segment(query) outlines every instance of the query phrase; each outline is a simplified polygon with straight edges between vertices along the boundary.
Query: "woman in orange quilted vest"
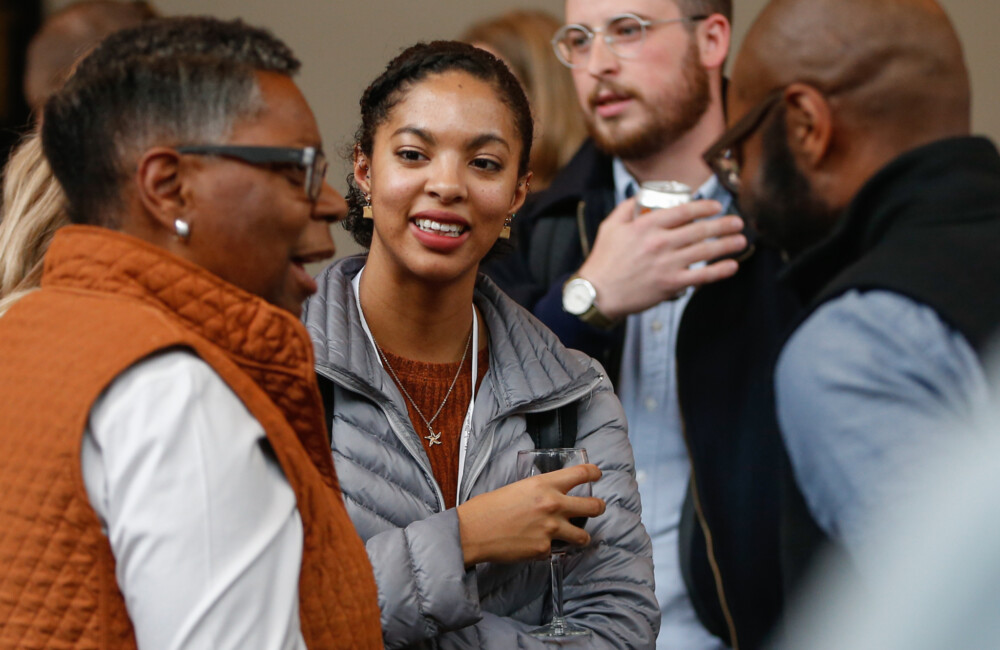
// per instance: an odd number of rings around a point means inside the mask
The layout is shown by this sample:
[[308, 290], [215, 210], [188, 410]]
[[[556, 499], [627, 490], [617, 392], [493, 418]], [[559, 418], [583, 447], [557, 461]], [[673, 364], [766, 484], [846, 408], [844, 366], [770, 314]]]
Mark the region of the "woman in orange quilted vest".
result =
[[65, 194], [69, 224], [58, 229], [46, 254], [40, 289], [22, 296], [0, 320], [0, 648], [378, 648], [382, 646], [375, 581], [365, 550], [344, 508], [329, 452], [308, 335], [298, 320], [301, 302], [317, 288], [302, 265], [334, 253], [327, 224], [345, 214], [345, 203], [324, 180], [326, 165], [316, 120], [292, 78], [300, 66], [288, 47], [263, 30], [205, 17], [157, 20], [111, 36], [80, 62], [73, 76], [45, 105], [41, 137], [45, 155]]

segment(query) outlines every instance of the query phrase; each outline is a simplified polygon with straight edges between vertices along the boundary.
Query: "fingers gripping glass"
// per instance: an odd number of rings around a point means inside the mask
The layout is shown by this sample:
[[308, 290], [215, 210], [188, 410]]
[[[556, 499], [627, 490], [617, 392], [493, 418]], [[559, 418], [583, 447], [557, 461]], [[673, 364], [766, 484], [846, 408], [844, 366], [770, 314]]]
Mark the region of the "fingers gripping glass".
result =
[[742, 162], [741, 145], [748, 138], [761, 126], [774, 107], [778, 105], [784, 94], [784, 88], [780, 88], [770, 93], [718, 139], [703, 155], [703, 159], [717, 177], [720, 183], [732, 194], [738, 194], [741, 187], [740, 175]]
[[645, 40], [647, 30], [654, 26], [698, 21], [706, 19], [708, 15], [700, 15], [670, 19], [649, 20], [630, 13], [615, 15], [607, 21], [604, 26], [592, 29], [583, 24], [570, 24], [562, 26], [556, 33], [551, 41], [558, 59], [565, 65], [571, 68], [579, 67], [585, 64], [590, 55], [594, 39], [599, 33], [610, 51], [618, 57], [627, 59], [637, 57]]
[[[563, 558], [568, 550], [568, 543], [553, 539], [551, 543], [550, 566], [553, 614], [551, 622], [530, 632], [533, 636], [554, 641], [567, 640], [577, 637], [586, 637], [591, 635], [590, 630], [572, 624], [566, 620], [563, 610]], [[589, 462], [586, 449], [580, 448], [547, 448], [541, 449], [519, 450], [517, 456], [517, 468], [518, 478], [522, 479]], [[571, 496], [592, 496], [591, 483], [587, 482], [576, 486], [566, 493]], [[586, 522], [586, 517], [570, 518], [570, 523], [582, 528]]]
[[213, 155], [235, 159], [253, 165], [263, 166], [268, 165], [292, 165], [302, 168], [305, 172], [304, 190], [309, 200], [315, 203], [321, 192], [327, 169], [327, 161], [322, 151], [315, 147], [295, 148], [260, 146], [210, 145], [177, 146], [177, 151], [182, 154]]

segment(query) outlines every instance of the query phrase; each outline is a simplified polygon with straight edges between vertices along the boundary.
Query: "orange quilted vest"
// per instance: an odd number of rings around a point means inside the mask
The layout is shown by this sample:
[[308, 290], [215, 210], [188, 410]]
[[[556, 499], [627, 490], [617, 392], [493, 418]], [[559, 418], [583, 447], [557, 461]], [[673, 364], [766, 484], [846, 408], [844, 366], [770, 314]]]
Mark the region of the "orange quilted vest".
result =
[[344, 509], [325, 432], [320, 398], [314, 377], [312, 346], [306, 331], [294, 317], [194, 266], [142, 241], [102, 228], [68, 225], [57, 234], [46, 257], [43, 288], [19, 301], [0, 321], [0, 648], [134, 648], [134, 635], [114, 573], [114, 557], [84, 488], [80, 459], [82, 436], [92, 404], [116, 376], [140, 359], [165, 348], [180, 346], [192, 349], [220, 375], [262, 425], [296, 497], [305, 535], [299, 590], [302, 633], [309, 648], [382, 648], [376, 586], [366, 552]]

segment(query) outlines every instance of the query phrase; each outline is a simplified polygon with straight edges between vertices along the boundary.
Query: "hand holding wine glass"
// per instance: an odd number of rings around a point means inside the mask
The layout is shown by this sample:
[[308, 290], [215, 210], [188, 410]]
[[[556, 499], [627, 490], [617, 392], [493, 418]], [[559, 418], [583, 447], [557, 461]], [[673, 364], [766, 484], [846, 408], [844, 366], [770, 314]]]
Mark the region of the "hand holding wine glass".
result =
[[601, 472], [595, 465], [585, 464], [526, 478], [489, 492], [474, 497], [457, 507], [462, 547], [466, 567], [482, 562], [508, 563], [548, 557], [553, 540], [561, 540], [577, 547], [590, 543], [589, 534], [570, 523], [570, 519], [580, 517], [594, 517], [603, 513], [605, 508], [603, 500], [592, 497], [567, 496], [567, 492], [581, 484], [587, 484], [600, 478]]
[[[550, 566], [552, 583], [553, 617], [550, 623], [531, 631], [532, 635], [540, 638], [555, 639], [589, 636], [591, 630], [570, 624], [564, 617], [563, 608], [563, 558], [569, 549], [567, 545], [553, 538], [550, 555]], [[518, 452], [517, 463], [518, 476], [524, 478], [560, 471], [588, 462], [586, 449], [580, 448], [572, 449], [541, 449], [523, 450]], [[591, 497], [591, 482], [583, 482], [572, 487], [566, 496]], [[570, 523], [582, 529], [587, 517], [577, 516], [570, 519]]]

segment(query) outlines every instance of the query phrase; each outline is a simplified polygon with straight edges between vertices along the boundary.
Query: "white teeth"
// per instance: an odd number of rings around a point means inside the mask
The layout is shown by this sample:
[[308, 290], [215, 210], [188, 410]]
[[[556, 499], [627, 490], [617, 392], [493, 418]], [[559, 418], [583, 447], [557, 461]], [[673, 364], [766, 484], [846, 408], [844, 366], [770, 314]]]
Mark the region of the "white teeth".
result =
[[458, 224], [442, 223], [429, 219], [416, 219], [415, 223], [421, 230], [433, 232], [451, 237], [459, 237], [465, 228]]

